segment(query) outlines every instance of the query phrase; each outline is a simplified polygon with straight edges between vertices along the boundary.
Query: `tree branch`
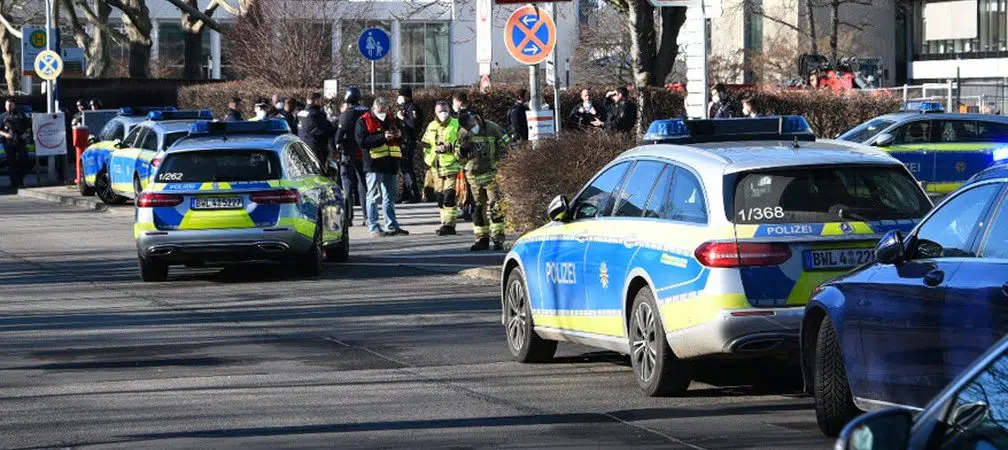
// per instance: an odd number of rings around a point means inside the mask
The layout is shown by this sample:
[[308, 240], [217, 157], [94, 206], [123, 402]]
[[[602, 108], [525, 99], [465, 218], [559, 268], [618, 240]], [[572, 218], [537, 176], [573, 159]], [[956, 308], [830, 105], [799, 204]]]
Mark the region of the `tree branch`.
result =
[[136, 24], [143, 22], [143, 18], [138, 15], [138, 10], [129, 6], [125, 4], [120, 0], [100, 0], [111, 6], [118, 9], [133, 23]]
[[187, 4], [180, 0], [165, 0], [167, 1], [181, 10], [185, 13], [198, 20], [202, 23], [214, 30], [220, 32], [221, 30], [220, 26], [209, 16], [198, 9]]
[[[219, 6], [231, 15], [238, 16], [242, 15], [240, 9], [236, 8], [229, 3], [225, 0], [211, 0], [212, 7], [215, 6]], [[213, 12], [211, 10], [208, 14]]]
[[6, 28], [8, 32], [19, 40], [22, 38], [20, 30], [18, 30], [14, 27], [12, 25], [6, 15], [0, 12], [0, 23]]
[[[202, 13], [209, 17], [211, 17], [214, 13], [219, 5], [218, 3], [213, 3]], [[193, 28], [196, 33], [200, 33], [203, 29], [206, 24], [207, 23], [203, 21], [199, 21]], [[214, 28], [215, 31], [222, 32], [219, 28]]]
[[[118, 45], [126, 45], [128, 39], [125, 35], [109, 26], [97, 16], [97, 15], [90, 7], [85, 0], [75, 0], [91, 24], [97, 27], [102, 31], [109, 35]], [[70, 10], [74, 8], [66, 8]]]

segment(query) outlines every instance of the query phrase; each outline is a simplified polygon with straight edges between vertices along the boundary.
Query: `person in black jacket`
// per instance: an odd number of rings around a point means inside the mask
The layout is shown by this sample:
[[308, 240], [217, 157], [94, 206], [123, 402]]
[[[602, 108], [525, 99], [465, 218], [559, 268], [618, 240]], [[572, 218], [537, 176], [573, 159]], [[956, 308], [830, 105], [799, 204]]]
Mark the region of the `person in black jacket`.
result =
[[[365, 106], [360, 105], [360, 92], [358, 88], [350, 85], [345, 94], [334, 142], [334, 153], [339, 156], [343, 188], [347, 196], [351, 198], [349, 212], [349, 223], [352, 223], [354, 214], [352, 206], [357, 203], [363, 210], [366, 206], [366, 179], [363, 168], [363, 159], [354, 135], [357, 121], [369, 109]], [[351, 200], [355, 196], [356, 202]]]
[[282, 119], [286, 122], [292, 133], [298, 131], [298, 126], [297, 119], [293, 113], [295, 105], [295, 100], [291, 98], [287, 98], [282, 101], [284, 107], [276, 110], [276, 112], [272, 118]]
[[515, 104], [508, 110], [508, 119], [513, 137], [513, 141], [528, 141], [528, 128], [526, 112], [530, 109], [527, 104], [528, 91], [520, 88], [515, 99]]
[[708, 112], [710, 118], [715, 119], [736, 117], [735, 109], [733, 104], [727, 93], [725, 85], [721, 83], [716, 83], [711, 90], [711, 100]]
[[308, 113], [300, 120], [298, 132], [299, 138], [307, 144], [313, 151], [319, 160], [325, 167], [328, 156], [330, 139], [332, 139], [334, 132], [332, 125], [321, 108], [321, 101], [322, 97], [320, 93], [312, 93], [307, 100], [307, 106], [305, 110]]
[[418, 109], [412, 100], [412, 88], [403, 86], [399, 91], [397, 102], [398, 106], [397, 117], [401, 123], [403, 134], [402, 161], [401, 170], [404, 182], [405, 191], [403, 200], [410, 203], [416, 203], [420, 201], [420, 192], [414, 169], [415, 153], [420, 137], [423, 121]]
[[627, 88], [621, 86], [607, 94], [607, 99], [610, 103], [607, 109], [607, 114], [605, 124], [607, 130], [616, 133], [632, 133], [637, 120], [637, 108], [636, 104], [629, 100], [629, 93]]
[[225, 122], [241, 121], [243, 120], [241, 111], [242, 107], [242, 102], [241, 98], [237, 97], [233, 97], [230, 101], [228, 106], [229, 110], [224, 120]]
[[570, 114], [570, 119], [580, 130], [584, 130], [603, 127], [605, 116], [601, 107], [598, 103], [593, 101], [589, 90], [586, 88], [581, 90], [580, 94], [582, 102], [573, 108]]
[[[355, 128], [355, 139], [361, 150], [367, 182], [367, 224], [372, 237], [408, 235], [408, 232], [400, 227], [395, 214], [395, 205], [398, 188], [398, 174], [401, 165], [402, 153], [401, 149], [403, 133], [398, 127], [396, 119], [388, 114], [388, 102], [382, 97], [377, 97], [374, 101], [371, 110], [363, 114], [357, 122]], [[385, 220], [384, 230], [378, 223], [378, 205], [379, 199]]]
[[28, 161], [27, 149], [28, 137], [32, 133], [30, 119], [16, 105], [13, 99], [8, 98], [5, 103], [5, 112], [0, 115], [0, 136], [3, 140], [7, 156], [10, 185], [15, 193], [23, 185], [25, 167]]

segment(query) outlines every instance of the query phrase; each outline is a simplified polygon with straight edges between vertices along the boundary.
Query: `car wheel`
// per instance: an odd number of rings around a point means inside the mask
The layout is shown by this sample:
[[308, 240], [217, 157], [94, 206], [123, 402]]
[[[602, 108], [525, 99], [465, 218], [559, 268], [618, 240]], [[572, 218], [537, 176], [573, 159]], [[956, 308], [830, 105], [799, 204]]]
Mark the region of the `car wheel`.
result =
[[87, 184], [83, 177], [77, 183], [78, 190], [81, 196], [88, 197], [95, 195], [95, 189]]
[[534, 332], [529, 298], [521, 268], [514, 268], [508, 276], [503, 300], [505, 328], [509, 350], [516, 361], [525, 363], [546, 362], [552, 359], [558, 346], [556, 341], [543, 339]]
[[115, 205], [122, 204], [126, 199], [113, 191], [110, 179], [107, 170], [104, 169], [97, 174], [95, 185], [95, 193], [102, 202], [108, 205]]
[[138, 255], [138, 261], [141, 280], [145, 282], [159, 282], [167, 280], [168, 270], [168, 264], [161, 262], [148, 260]]
[[345, 202], [341, 219], [343, 221], [342, 232], [342, 236], [340, 240], [337, 244], [330, 246], [325, 249], [325, 257], [326, 261], [331, 262], [340, 263], [348, 261], [349, 257], [349, 247], [350, 243], [349, 228], [350, 222], [347, 206], [348, 202]]
[[826, 317], [820, 325], [814, 358], [814, 371], [813, 388], [818, 426], [825, 435], [835, 438], [847, 423], [861, 413], [854, 404], [852, 395], [847, 377], [840, 344], [835, 328], [830, 318]]
[[689, 365], [675, 356], [667, 344], [664, 329], [660, 319], [657, 306], [650, 289], [645, 287], [638, 291], [633, 302], [629, 324], [630, 338], [631, 362], [638, 385], [647, 396], [681, 395], [688, 389], [691, 379]]
[[322, 271], [322, 264], [323, 254], [321, 233], [322, 229], [321, 225], [317, 224], [315, 230], [313, 241], [309, 252], [299, 257], [296, 262], [297, 269], [300, 274], [307, 277], [316, 277], [320, 275]]

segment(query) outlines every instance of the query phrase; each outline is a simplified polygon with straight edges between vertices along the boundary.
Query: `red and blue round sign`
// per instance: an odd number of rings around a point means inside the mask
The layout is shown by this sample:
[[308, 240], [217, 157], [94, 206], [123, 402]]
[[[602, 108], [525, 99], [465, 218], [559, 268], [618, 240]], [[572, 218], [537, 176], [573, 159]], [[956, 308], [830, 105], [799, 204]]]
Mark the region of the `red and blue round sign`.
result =
[[529, 65], [537, 64], [546, 60], [555, 48], [557, 33], [554, 21], [546, 12], [532, 5], [526, 5], [516, 10], [510, 17], [504, 29], [506, 49], [517, 61]]

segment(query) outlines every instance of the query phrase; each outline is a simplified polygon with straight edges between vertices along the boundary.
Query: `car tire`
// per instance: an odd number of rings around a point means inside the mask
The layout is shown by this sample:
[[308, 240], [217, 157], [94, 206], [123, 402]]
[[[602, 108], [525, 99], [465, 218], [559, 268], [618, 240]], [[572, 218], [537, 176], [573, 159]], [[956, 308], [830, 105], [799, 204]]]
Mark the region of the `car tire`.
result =
[[143, 189], [139, 175], [135, 173], [133, 179], [133, 181], [134, 199], [138, 199]]
[[168, 264], [161, 262], [148, 260], [138, 255], [138, 263], [141, 280], [145, 282], [162, 282], [167, 280], [168, 270]]
[[347, 207], [348, 202], [344, 202], [343, 214], [340, 219], [343, 220], [342, 232], [342, 236], [340, 240], [337, 244], [330, 246], [325, 249], [325, 259], [327, 262], [340, 263], [348, 261], [349, 257], [350, 238], [349, 233], [349, 226], [351, 222]]
[[645, 287], [636, 292], [628, 325], [631, 362], [638, 385], [645, 394], [652, 397], [662, 396], [681, 395], [687, 391], [691, 381], [691, 377], [689, 364], [675, 356], [671, 349], [667, 344], [663, 325], [661, 321], [657, 305], [649, 288]]
[[515, 268], [509, 274], [506, 282], [503, 301], [505, 330], [509, 350], [516, 361], [524, 363], [535, 363], [548, 362], [554, 357], [558, 342], [544, 339], [535, 334], [528, 293], [522, 272], [520, 268]]
[[296, 261], [297, 270], [302, 276], [309, 277], [316, 277], [320, 275], [322, 271], [322, 263], [323, 257], [321, 225], [316, 224], [314, 236], [310, 250], [305, 254], [298, 257]]
[[108, 205], [118, 205], [125, 202], [126, 198], [116, 194], [112, 188], [111, 181], [109, 177], [107, 169], [103, 169], [96, 175], [95, 188], [95, 194], [102, 202]]
[[82, 177], [77, 184], [78, 190], [81, 195], [85, 197], [90, 197], [95, 195], [95, 191], [94, 187], [88, 186], [86, 182]]
[[818, 333], [814, 358], [813, 392], [814, 394], [817, 422], [821, 432], [830, 437], [836, 437], [847, 423], [857, 416], [860, 412], [854, 404], [847, 376], [840, 343], [834, 326], [830, 318], [826, 317], [821, 324]]

